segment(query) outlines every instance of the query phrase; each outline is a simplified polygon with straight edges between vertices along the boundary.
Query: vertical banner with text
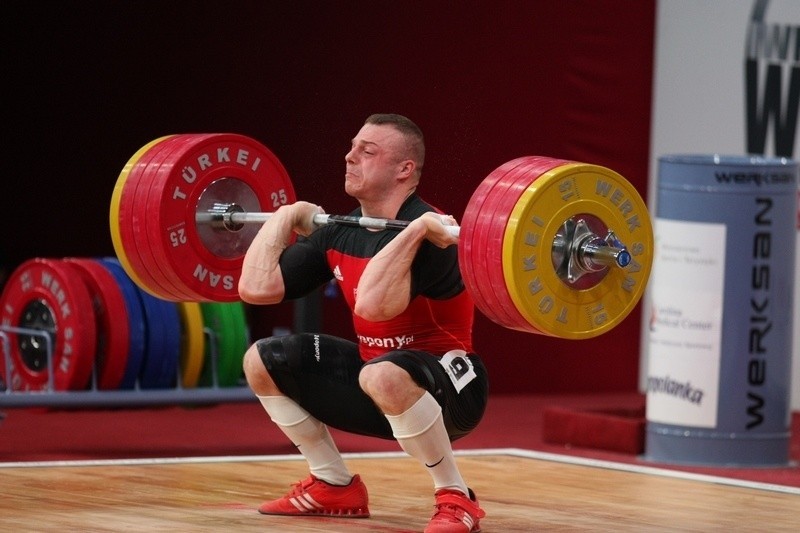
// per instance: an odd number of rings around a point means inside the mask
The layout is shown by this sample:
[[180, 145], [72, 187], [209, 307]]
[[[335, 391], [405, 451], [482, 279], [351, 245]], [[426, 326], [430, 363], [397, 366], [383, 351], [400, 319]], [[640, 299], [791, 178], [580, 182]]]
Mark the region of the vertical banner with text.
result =
[[[800, 0], [658, 0], [650, 164], [649, 207], [656, 212], [657, 162], [661, 155], [684, 153], [755, 154], [773, 157], [800, 158], [800, 133], [797, 128], [800, 106]], [[800, 312], [794, 311], [793, 320], [794, 338], [792, 352], [792, 408], [800, 410]], [[640, 387], [646, 388], [649, 351], [647, 338], [648, 316], [643, 321]], [[795, 311], [800, 305], [800, 267], [794, 277]], [[797, 243], [797, 264], [800, 265], [800, 211], [794, 238]], [[647, 292], [643, 309], [649, 310], [652, 290]]]

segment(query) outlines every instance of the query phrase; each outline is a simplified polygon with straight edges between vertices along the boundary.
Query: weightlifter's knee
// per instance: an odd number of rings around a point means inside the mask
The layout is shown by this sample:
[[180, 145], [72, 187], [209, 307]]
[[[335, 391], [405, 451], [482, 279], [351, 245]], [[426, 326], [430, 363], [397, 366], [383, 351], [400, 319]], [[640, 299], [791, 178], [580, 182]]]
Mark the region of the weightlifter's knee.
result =
[[298, 367], [301, 355], [301, 345], [299, 336], [294, 335], [279, 337], [271, 337], [259, 340], [250, 347], [245, 354], [244, 361], [244, 371], [250, 388], [258, 395], [292, 395], [295, 391], [296, 386], [293, 375], [292, 369]]
[[362, 389], [378, 406], [386, 414], [396, 415], [403, 412], [416, 402], [425, 391], [416, 384], [407, 371], [390, 361], [381, 361], [365, 365], [359, 375], [359, 383]]
[[260, 396], [273, 395], [279, 392], [261, 359], [257, 345], [253, 344], [245, 353], [243, 360], [243, 369], [248, 385], [255, 394]]

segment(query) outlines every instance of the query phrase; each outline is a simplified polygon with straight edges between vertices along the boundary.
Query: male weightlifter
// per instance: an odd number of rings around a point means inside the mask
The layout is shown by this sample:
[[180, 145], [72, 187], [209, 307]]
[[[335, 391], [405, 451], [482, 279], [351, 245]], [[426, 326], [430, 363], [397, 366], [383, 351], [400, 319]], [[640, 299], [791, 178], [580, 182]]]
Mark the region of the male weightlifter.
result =
[[[368, 117], [346, 154], [345, 191], [361, 205], [351, 215], [412, 221], [403, 231], [379, 230], [334, 225], [316, 228], [312, 219], [322, 208], [302, 201], [280, 207], [260, 229], [245, 255], [239, 290], [242, 300], [254, 304], [271, 304], [303, 296], [335, 277], [353, 314], [357, 342], [320, 334], [296, 334], [259, 340], [245, 353], [244, 368], [247, 381], [270, 417], [302, 453], [309, 465], [310, 477], [296, 483], [287, 495], [260, 505], [261, 514], [334, 516], [360, 518], [369, 516], [367, 488], [359, 476], [351, 474], [330, 435], [328, 426], [363, 435], [396, 440], [405, 452], [417, 459], [434, 480], [435, 511], [424, 532], [478, 532], [484, 512], [459, 472], [450, 443], [474, 430], [484, 413], [488, 391], [487, 373], [478, 355], [472, 352], [473, 303], [465, 289], [458, 266], [456, 239], [444, 229], [455, 220], [440, 215], [416, 194], [425, 158], [423, 133], [410, 119], [396, 114], [378, 114]], [[302, 236], [291, 245], [293, 234]]]

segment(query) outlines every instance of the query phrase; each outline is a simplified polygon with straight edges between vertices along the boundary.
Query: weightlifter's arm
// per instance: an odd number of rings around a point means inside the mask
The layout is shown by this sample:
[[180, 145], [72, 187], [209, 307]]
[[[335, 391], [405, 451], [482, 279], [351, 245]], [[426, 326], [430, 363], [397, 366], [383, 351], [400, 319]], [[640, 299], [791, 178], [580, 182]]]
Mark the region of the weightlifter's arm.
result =
[[[358, 316], [371, 321], [389, 320], [403, 312], [411, 301], [411, 267], [421, 243], [426, 239], [442, 248], [458, 242], [457, 238], [445, 231], [442, 216], [428, 213], [413, 221], [369, 261], [359, 281], [354, 312]], [[454, 220], [448, 217], [449, 221], [454, 224]]]
[[290, 205], [281, 206], [262, 226], [246, 252], [239, 281], [238, 292], [243, 301], [253, 304], [274, 304], [283, 300], [285, 293], [284, 281], [279, 264], [280, 257], [291, 241], [294, 232], [305, 237], [314, 230], [313, 215], [323, 212], [320, 207], [307, 202], [297, 202]]

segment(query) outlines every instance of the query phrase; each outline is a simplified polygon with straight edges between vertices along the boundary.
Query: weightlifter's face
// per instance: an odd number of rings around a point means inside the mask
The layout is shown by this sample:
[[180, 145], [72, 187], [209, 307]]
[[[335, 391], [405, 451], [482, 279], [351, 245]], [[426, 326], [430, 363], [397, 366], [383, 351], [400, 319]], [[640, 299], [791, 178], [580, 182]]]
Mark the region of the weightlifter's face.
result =
[[350, 150], [346, 155], [345, 192], [351, 196], [360, 200], [378, 200], [397, 185], [396, 177], [403, 171], [406, 144], [402, 134], [390, 125], [383, 125], [365, 124], [352, 141]]

